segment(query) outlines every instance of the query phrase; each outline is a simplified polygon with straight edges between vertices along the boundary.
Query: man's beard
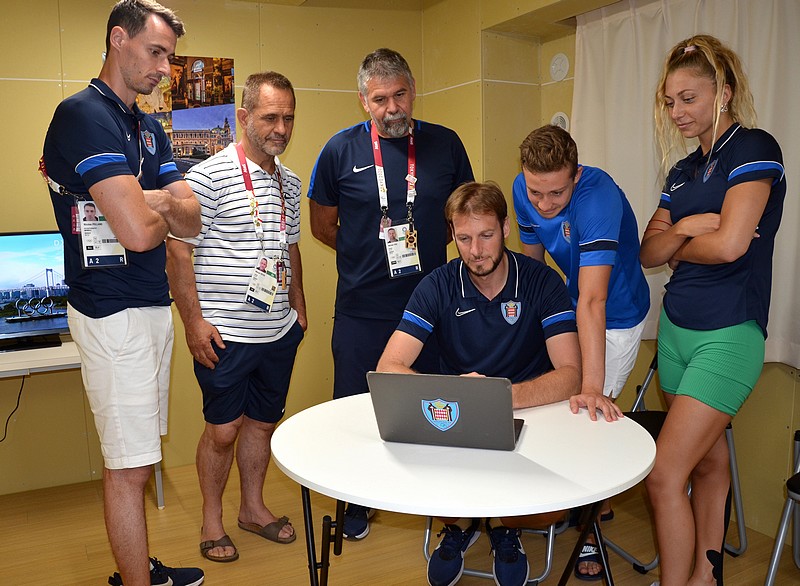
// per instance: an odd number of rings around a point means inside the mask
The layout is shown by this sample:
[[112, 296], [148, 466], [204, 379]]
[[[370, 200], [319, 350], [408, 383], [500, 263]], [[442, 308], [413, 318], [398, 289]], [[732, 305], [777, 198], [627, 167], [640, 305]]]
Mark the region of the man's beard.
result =
[[407, 134], [409, 129], [409, 123], [408, 118], [404, 112], [400, 112], [394, 115], [387, 115], [382, 119], [381, 124], [384, 134], [392, 138], [401, 138]]
[[476, 276], [481, 277], [489, 275], [497, 269], [503, 258], [501, 253], [497, 258], [489, 257], [485, 259], [490, 261], [490, 265], [482, 267], [480, 270], [476, 270], [471, 266], [470, 262], [465, 261], [464, 263], [470, 273]]
[[288, 141], [283, 145], [279, 146], [270, 144], [267, 138], [260, 136], [257, 132], [254, 125], [248, 124], [245, 130], [251, 144], [264, 154], [271, 156], [279, 156], [284, 152]]

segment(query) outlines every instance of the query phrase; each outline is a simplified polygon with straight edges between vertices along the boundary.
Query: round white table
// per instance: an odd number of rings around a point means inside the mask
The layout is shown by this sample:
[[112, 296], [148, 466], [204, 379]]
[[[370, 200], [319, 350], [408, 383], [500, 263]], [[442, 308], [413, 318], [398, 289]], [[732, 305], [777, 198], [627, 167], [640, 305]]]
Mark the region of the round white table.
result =
[[[311, 582], [316, 585], [318, 563], [315, 555], [308, 489], [339, 500], [395, 512], [444, 517], [499, 517], [548, 512], [601, 502], [637, 484], [649, 473], [655, 459], [655, 444], [648, 431], [626, 417], [615, 422], [591, 421], [585, 411], [572, 415], [567, 402], [514, 411], [516, 417], [526, 420], [515, 451], [485, 450], [384, 442], [380, 439], [369, 393], [318, 404], [287, 419], [276, 429], [271, 442], [273, 458], [281, 470], [303, 487]], [[601, 454], [604, 466], [588, 465]], [[327, 580], [327, 556], [320, 569]]]

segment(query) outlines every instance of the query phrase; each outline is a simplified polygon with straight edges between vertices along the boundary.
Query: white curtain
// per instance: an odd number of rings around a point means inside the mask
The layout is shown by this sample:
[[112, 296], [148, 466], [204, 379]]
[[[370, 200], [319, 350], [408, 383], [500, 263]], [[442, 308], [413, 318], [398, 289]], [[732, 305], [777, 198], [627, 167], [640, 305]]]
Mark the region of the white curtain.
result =
[[[625, 191], [638, 218], [640, 233], [656, 207], [661, 189], [654, 136], [653, 109], [655, 89], [666, 52], [679, 41], [699, 32], [713, 34], [734, 49], [743, 61], [754, 95], [759, 126], [774, 135], [782, 148], [788, 188], [782, 222], [775, 245], [773, 288], [765, 360], [800, 367], [800, 272], [798, 268], [800, 205], [796, 194], [800, 188], [800, 33], [800, 0], [625, 0], [578, 17], [572, 133], [577, 143], [582, 163], [606, 169]], [[652, 304], [645, 333], [647, 338], [655, 338], [657, 317], [668, 273], [662, 269], [647, 272]]]

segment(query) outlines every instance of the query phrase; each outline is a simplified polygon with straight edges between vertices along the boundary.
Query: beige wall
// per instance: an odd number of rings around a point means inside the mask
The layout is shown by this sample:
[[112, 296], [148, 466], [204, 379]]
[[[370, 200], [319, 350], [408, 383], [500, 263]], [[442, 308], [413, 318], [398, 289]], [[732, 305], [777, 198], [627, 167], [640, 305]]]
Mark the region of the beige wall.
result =
[[[238, 97], [247, 74], [266, 69], [280, 70], [294, 82], [297, 96], [297, 119], [292, 143], [282, 159], [307, 183], [315, 158], [325, 141], [339, 129], [365, 119], [355, 89], [355, 76], [362, 57], [379, 46], [390, 46], [404, 54], [415, 72], [422, 72], [422, 12], [285, 7], [246, 2], [206, 0], [173, 0], [167, 3], [183, 17], [188, 33], [178, 44], [178, 54], [234, 57]], [[35, 170], [48, 124], [56, 105], [66, 96], [82, 89], [99, 71], [109, 2], [90, 0], [45, 0], [37, 3], [36, 19], [30, 18], [30, 5], [18, 4], [7, 7], [0, 28], [0, 42], [6, 57], [0, 63], [0, 115], [3, 127], [12, 134], [2, 143], [0, 177], [10, 208], [16, 195], [32, 213], [0, 215], [0, 231], [39, 230], [55, 228], [47, 190]], [[103, 464], [90, 412], [86, 408], [78, 371], [31, 376], [25, 383], [21, 406], [11, 420], [8, 439], [0, 447], [0, 494], [99, 478]], [[332, 364], [329, 345], [336, 276], [333, 253], [312, 239], [308, 225], [308, 203], [302, 199], [301, 245], [311, 326], [300, 349], [286, 410], [291, 413], [331, 397]], [[200, 397], [178, 315], [175, 311], [176, 331], [170, 402], [170, 432], [163, 441], [164, 467], [193, 463], [196, 443], [203, 426]], [[12, 412], [22, 379], [0, 379], [0, 415]], [[423, 112], [424, 95], [418, 101], [418, 112]], [[382, 26], [364, 26], [364, 22], [388, 23]]]
[[[335, 131], [365, 118], [355, 94], [355, 76], [361, 57], [378, 46], [390, 46], [404, 53], [416, 75], [418, 94], [416, 116], [453, 127], [463, 139], [478, 178], [498, 181], [510, 200], [511, 181], [519, 169], [517, 147], [528, 131], [549, 120], [556, 110], [571, 114], [575, 36], [569, 27], [555, 22], [610, 1], [606, 0], [426, 0], [422, 11], [307, 8], [232, 1], [172, 0], [167, 3], [180, 12], [190, 33], [178, 43], [179, 54], [234, 57], [239, 87], [250, 72], [276, 68], [293, 80], [297, 94], [297, 120], [293, 142], [282, 159], [307, 183], [317, 152]], [[6, 190], [6, 209], [16, 210], [22, 201], [29, 213], [0, 215], [0, 231], [53, 229], [54, 223], [47, 193], [35, 169], [52, 111], [62, 98], [80, 89], [99, 71], [107, 3], [94, 0], [37, 0], [33, 19], [31, 5], [16, 2], [5, 7], [0, 33], [0, 115], [6, 138], [0, 145], [0, 183]], [[0, 494], [98, 478], [103, 466], [91, 416], [86, 407], [78, 371], [35, 375], [25, 380], [20, 408], [11, 419], [8, 439], [0, 445]], [[757, 389], [734, 423], [748, 526], [772, 535], [780, 512], [792, 430], [800, 426], [798, 372], [782, 365], [766, 365]], [[331, 397], [332, 364], [329, 345], [335, 277], [334, 254], [310, 237], [306, 199], [302, 200], [302, 253], [311, 326], [299, 352], [287, 409], [289, 414]], [[202, 425], [201, 404], [178, 314], [170, 408], [170, 432], [164, 442], [164, 466], [191, 464]], [[644, 342], [635, 371], [619, 402], [628, 407], [653, 355], [653, 342]], [[0, 413], [3, 419], [13, 410], [22, 379], [0, 379]], [[549, 82], [549, 59], [559, 51], [570, 58], [570, 72], [563, 82]], [[520, 246], [516, 231], [512, 229], [511, 248]], [[651, 406], [658, 402], [651, 390]]]

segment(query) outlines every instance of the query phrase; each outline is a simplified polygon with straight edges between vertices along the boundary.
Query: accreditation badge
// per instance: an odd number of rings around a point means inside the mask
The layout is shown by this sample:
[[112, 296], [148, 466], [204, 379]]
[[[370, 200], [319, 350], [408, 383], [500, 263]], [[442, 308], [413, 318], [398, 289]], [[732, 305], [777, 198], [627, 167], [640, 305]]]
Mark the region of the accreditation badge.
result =
[[245, 296], [245, 303], [252, 305], [265, 312], [269, 312], [274, 302], [278, 285], [278, 281], [276, 273], [276, 260], [268, 258], [264, 256], [260, 256], [257, 264], [253, 271]]
[[420, 273], [422, 269], [420, 260], [416, 230], [412, 230], [409, 223], [392, 225], [384, 228], [383, 237], [390, 279]]
[[76, 217], [81, 244], [81, 259], [83, 268], [110, 268], [127, 266], [127, 251], [119, 242], [95, 201], [76, 201], [77, 213]]

